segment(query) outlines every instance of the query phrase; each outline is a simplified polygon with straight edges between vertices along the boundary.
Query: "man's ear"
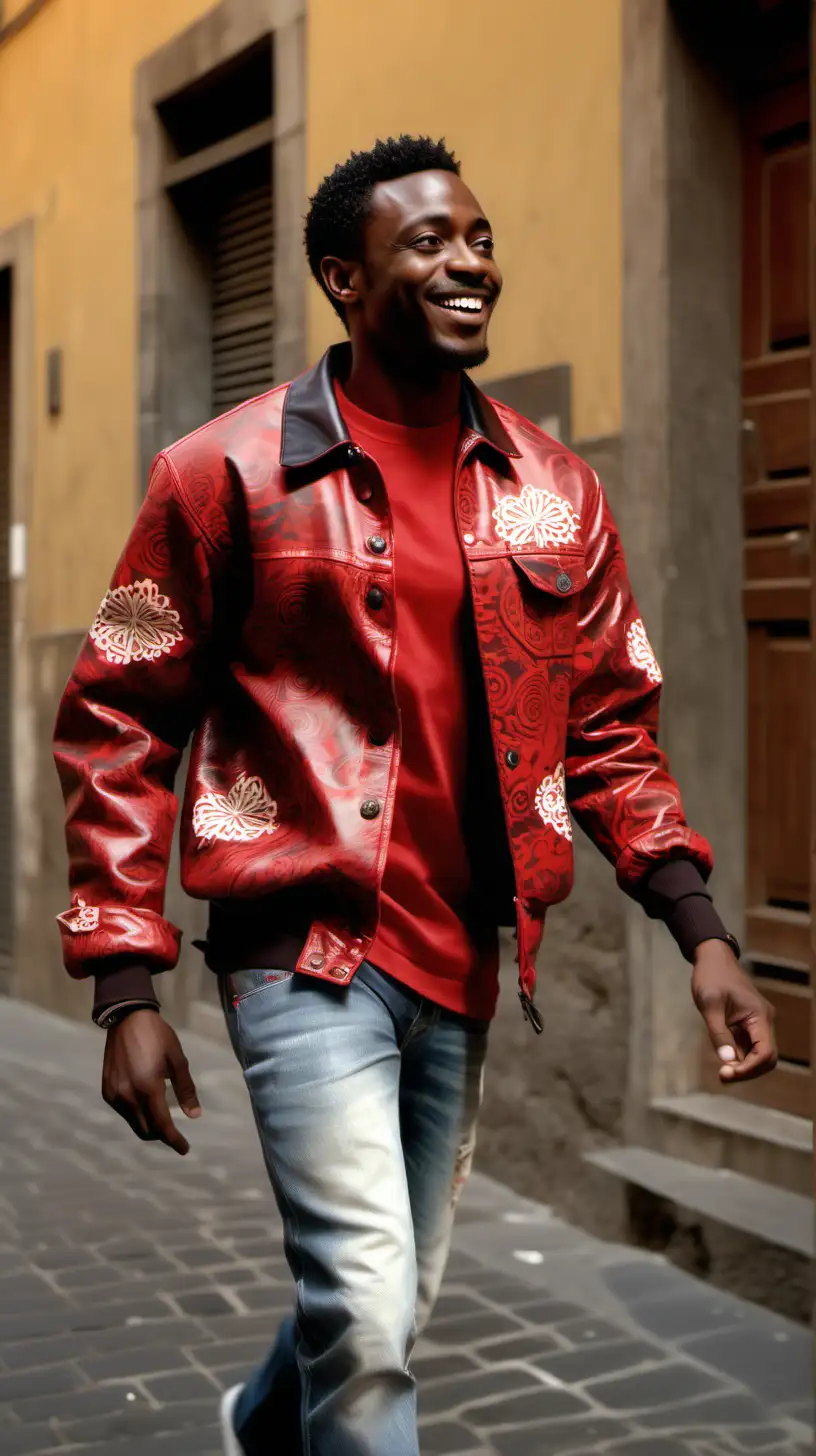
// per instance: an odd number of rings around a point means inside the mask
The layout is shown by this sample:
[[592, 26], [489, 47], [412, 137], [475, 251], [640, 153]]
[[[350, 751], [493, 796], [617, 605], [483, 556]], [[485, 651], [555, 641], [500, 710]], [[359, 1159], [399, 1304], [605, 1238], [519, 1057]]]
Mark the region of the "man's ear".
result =
[[345, 309], [359, 301], [358, 283], [360, 264], [355, 261], [346, 261], [332, 257], [325, 257], [321, 263], [321, 274], [326, 288], [331, 298]]

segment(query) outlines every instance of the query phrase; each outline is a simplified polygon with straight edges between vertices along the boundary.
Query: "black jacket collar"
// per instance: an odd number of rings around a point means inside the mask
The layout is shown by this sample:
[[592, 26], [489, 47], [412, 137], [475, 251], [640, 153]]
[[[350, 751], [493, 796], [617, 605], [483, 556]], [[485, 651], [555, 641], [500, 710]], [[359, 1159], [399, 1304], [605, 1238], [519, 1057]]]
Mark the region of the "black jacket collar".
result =
[[[283, 467], [296, 468], [314, 463], [336, 447], [350, 443], [349, 432], [338, 407], [333, 383], [343, 351], [350, 349], [347, 343], [329, 348], [317, 365], [293, 381], [286, 395], [283, 413], [280, 462]], [[461, 408], [463, 431], [485, 441], [506, 456], [518, 457], [520, 453], [504, 428], [489, 400], [476, 388], [467, 376], [463, 376], [462, 404]]]

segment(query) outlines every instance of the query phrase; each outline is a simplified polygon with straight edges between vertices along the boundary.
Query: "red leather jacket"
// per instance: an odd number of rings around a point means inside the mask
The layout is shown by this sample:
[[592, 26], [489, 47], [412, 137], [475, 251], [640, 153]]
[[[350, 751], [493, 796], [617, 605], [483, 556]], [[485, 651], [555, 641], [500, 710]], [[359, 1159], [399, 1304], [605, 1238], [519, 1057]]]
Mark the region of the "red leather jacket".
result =
[[[398, 634], [392, 528], [385, 486], [373, 463], [350, 441], [334, 395], [332, 350], [314, 370], [206, 425], [157, 457], [143, 506], [64, 694], [54, 750], [66, 800], [73, 907], [60, 916], [66, 967], [75, 977], [95, 972], [123, 954], [155, 970], [176, 964], [180, 934], [162, 913], [175, 810], [174, 780], [186, 743], [193, 740], [181, 822], [182, 882], [188, 894], [214, 902], [211, 962], [250, 958], [240, 927], [297, 929], [296, 970], [341, 984], [349, 982], [374, 939], [400, 760], [400, 725], [392, 675]], [[470, 782], [470, 814], [488, 849], [479, 895], [502, 924], [508, 896], [514, 899], [523, 1005], [534, 992], [536, 956], [548, 907], [568, 895], [573, 875], [572, 818], [615, 865], [620, 885], [637, 899], [654, 868], [676, 858], [690, 861], [707, 877], [712, 865], [709, 845], [685, 823], [678, 790], [655, 743], [661, 677], [631, 592], [620, 541], [597, 475], [569, 450], [465, 381], [455, 487], [456, 513], [470, 581], [474, 646], [486, 694], [487, 751]], [[497, 783], [504, 826], [490, 813]]]

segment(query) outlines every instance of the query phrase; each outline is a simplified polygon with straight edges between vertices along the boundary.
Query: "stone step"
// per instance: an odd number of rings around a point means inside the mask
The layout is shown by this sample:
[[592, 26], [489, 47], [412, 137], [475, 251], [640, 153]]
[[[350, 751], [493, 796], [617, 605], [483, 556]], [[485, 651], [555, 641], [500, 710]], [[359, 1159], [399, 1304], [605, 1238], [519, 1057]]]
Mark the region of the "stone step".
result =
[[688, 1210], [761, 1239], [769, 1244], [811, 1257], [814, 1251], [814, 1209], [811, 1199], [775, 1187], [729, 1169], [710, 1168], [664, 1155], [639, 1146], [623, 1146], [585, 1154], [588, 1163], [630, 1184], [667, 1199]]

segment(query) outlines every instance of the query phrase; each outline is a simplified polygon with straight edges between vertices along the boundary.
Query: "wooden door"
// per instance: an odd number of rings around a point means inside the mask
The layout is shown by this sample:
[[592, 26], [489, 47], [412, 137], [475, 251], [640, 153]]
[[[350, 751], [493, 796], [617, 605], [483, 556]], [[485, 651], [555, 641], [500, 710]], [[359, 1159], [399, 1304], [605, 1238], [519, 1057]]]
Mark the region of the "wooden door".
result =
[[13, 944], [13, 877], [12, 708], [12, 686], [11, 583], [9, 577], [9, 544], [11, 477], [11, 269], [0, 270], [0, 992], [7, 989], [11, 971]]
[[811, 1111], [810, 1030], [811, 1002], [811, 631], [811, 503], [810, 106], [807, 53], [803, 44], [804, 70], [770, 77], [744, 110], [743, 234], [744, 608], [747, 637], [748, 835], [746, 953], [765, 994], [776, 1008], [781, 1064], [776, 1075], [740, 1089], [746, 1098], [808, 1117]]

